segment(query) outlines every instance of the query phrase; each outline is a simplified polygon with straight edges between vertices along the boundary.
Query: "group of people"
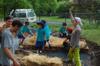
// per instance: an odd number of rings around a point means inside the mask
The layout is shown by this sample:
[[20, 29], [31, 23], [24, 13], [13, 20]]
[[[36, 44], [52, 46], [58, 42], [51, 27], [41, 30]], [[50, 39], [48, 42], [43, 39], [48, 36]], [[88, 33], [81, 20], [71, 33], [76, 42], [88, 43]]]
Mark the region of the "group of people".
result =
[[[13, 20], [12, 17], [6, 17], [5, 20], [6, 23], [4, 24], [2, 28], [0, 28], [0, 40], [1, 38], [0, 43], [0, 66], [20, 66], [20, 65], [17, 60], [14, 56], [15, 55], [15, 51], [18, 49], [19, 45], [19, 39], [21, 38], [25, 39], [25, 35], [23, 34], [27, 34], [27, 33], [31, 35], [34, 35], [34, 33], [32, 33], [28, 26], [29, 24], [29, 22], [25, 22], [24, 26], [19, 20]], [[66, 29], [67, 24], [65, 23], [62, 24], [62, 26], [59, 31], [60, 31], [60, 37], [70, 37], [70, 42], [71, 46], [69, 51], [68, 53], [68, 57], [69, 57], [68, 61], [73, 61], [73, 57], [76, 65], [77, 66], [81, 66], [80, 55], [79, 50], [80, 52], [79, 43], [81, 31], [81, 26], [80, 28], [81, 20], [79, 17], [75, 17], [72, 19], [73, 29], [69, 28]], [[39, 20], [41, 21], [37, 21], [36, 24], [38, 25], [38, 29], [36, 31], [36, 36], [37, 36], [36, 40], [36, 44], [35, 46], [37, 50], [37, 53], [41, 53], [44, 49], [46, 42], [49, 42], [50, 37], [51, 33], [51, 31], [48, 25], [45, 20]]]
[[[26, 35], [34, 35], [34, 34], [30, 29], [28, 25], [29, 25], [29, 22], [25, 22], [23, 25], [21, 21], [20, 23], [20, 20], [13, 20], [13, 18], [9, 16], [5, 18], [5, 24], [1, 27], [0, 28], [0, 66], [20, 66], [20, 65], [16, 58], [15, 57], [15, 52], [19, 47], [19, 43], [20, 43], [19, 39], [23, 39], [23, 41], [26, 37]], [[38, 27], [36, 31], [36, 37], [37, 35], [36, 44], [35, 46], [37, 50], [37, 53], [41, 53], [44, 49], [44, 47], [46, 43], [47, 42], [48, 42], [50, 37], [51, 31], [45, 20], [39, 20], [41, 21], [37, 21], [36, 23]]]
[[[44, 48], [46, 44], [47, 41], [48, 43], [51, 33], [51, 31], [48, 25], [45, 20], [42, 20], [34, 22], [36, 23], [38, 27], [33, 33], [28, 26], [29, 24], [29, 22], [25, 22], [25, 25], [21, 27], [20, 31], [19, 29], [18, 37], [21, 39], [23, 39], [22, 41], [23, 43], [23, 40], [27, 37], [34, 36], [35, 34], [36, 38], [36, 42], [35, 47], [37, 49], [37, 53], [42, 53], [40, 52], [44, 51]], [[50, 48], [50, 45], [49, 46]]]

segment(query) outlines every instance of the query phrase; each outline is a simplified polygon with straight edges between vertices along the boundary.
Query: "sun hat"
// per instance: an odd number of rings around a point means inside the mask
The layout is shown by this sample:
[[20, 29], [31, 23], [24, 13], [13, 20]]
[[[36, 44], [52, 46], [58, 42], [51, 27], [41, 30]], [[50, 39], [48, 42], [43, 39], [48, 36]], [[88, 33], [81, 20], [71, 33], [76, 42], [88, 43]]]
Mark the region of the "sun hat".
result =
[[82, 27], [83, 24], [80, 17], [75, 17], [75, 22], [79, 23]]

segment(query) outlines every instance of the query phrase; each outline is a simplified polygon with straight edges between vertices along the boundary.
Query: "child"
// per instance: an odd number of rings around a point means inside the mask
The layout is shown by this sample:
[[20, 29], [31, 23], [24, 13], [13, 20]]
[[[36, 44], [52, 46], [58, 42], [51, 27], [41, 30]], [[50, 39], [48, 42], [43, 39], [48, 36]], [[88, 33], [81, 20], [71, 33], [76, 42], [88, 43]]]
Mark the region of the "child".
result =
[[67, 27], [66, 28], [67, 24], [64, 22], [62, 25], [62, 26], [59, 31], [60, 31], [60, 37], [63, 37], [61, 38], [66, 37], [68, 36]]
[[42, 21], [38, 21], [40, 22], [37, 22], [37, 24], [39, 28], [37, 30], [37, 37], [36, 42], [36, 46], [35, 46], [37, 50], [37, 53], [41, 53], [44, 47], [45, 43], [44, 44], [45, 37], [44, 24]]
[[74, 63], [75, 61], [76, 66], [81, 66], [80, 55], [79, 41], [80, 39], [81, 29], [80, 25], [81, 23], [81, 19], [79, 17], [75, 17], [72, 21], [73, 27], [74, 25], [73, 31], [71, 37], [70, 44], [71, 42], [71, 47], [68, 54], [69, 59], [71, 62], [74, 58]]
[[23, 34], [28, 34], [33, 35], [28, 26], [29, 26], [29, 22], [25, 22], [25, 25], [22, 26], [19, 32], [19, 36], [18, 34], [19, 38], [23, 38], [25, 35]]
[[20, 29], [18, 34], [18, 38], [21, 39], [21, 44], [27, 36], [32, 35], [33, 35], [31, 31], [28, 26], [29, 26], [29, 22], [25, 22], [25, 26], [24, 24]]

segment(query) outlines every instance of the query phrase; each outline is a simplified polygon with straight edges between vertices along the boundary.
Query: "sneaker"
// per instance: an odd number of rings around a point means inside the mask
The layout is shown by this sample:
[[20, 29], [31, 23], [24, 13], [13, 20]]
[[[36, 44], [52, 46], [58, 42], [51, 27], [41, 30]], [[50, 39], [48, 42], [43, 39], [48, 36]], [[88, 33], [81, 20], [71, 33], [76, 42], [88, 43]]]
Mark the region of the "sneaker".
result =
[[39, 52], [40, 53], [42, 53], [41, 49]]

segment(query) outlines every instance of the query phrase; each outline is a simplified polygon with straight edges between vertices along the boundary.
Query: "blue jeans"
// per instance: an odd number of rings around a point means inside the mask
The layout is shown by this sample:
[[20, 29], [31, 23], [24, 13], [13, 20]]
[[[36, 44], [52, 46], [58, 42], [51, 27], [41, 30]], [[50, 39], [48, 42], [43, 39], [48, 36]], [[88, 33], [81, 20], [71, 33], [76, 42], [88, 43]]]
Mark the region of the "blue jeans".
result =
[[36, 47], [35, 45], [36, 49], [38, 49], [42, 50], [44, 48], [45, 44], [45, 42], [43, 41], [36, 41]]

